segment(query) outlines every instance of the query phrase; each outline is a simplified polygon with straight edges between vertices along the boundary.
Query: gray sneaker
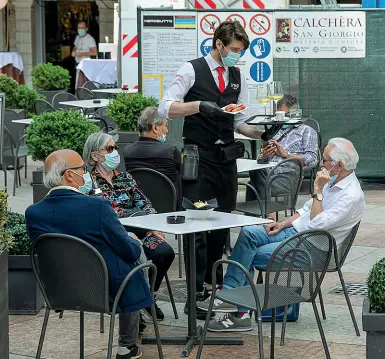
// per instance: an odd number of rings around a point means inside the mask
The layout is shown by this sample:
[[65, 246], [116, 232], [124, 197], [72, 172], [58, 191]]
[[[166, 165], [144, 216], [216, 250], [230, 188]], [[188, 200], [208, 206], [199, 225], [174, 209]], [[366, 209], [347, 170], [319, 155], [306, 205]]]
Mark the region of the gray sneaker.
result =
[[237, 317], [232, 313], [227, 313], [220, 317], [218, 321], [212, 320], [210, 321], [208, 327], [208, 331], [215, 332], [240, 332], [253, 330], [252, 329], [250, 314], [246, 313], [241, 317]]
[[[229, 303], [224, 302], [218, 298], [214, 298], [213, 312], [220, 312], [227, 313], [236, 312], [239, 310], [236, 306]], [[208, 311], [211, 297], [210, 297], [203, 301], [197, 302], [197, 306], [198, 308], [203, 310]]]

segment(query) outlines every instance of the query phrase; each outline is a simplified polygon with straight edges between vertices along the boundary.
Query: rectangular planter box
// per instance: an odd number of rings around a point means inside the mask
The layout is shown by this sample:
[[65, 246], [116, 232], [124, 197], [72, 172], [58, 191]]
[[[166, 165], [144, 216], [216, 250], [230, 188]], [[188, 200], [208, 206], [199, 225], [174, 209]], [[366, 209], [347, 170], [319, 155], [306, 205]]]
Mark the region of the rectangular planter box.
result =
[[36, 280], [32, 268], [29, 255], [19, 255], [15, 256], [9, 256], [8, 263], [9, 307], [9, 314], [26, 314], [33, 315], [38, 314], [41, 309], [44, 305], [44, 299]]
[[370, 313], [370, 304], [367, 297], [365, 298], [363, 303], [362, 320], [363, 325], [363, 329], [366, 333], [366, 359], [385, 359], [385, 313]]
[[8, 306], [8, 255], [7, 251], [3, 251], [0, 255], [0, 358], [9, 358], [9, 329]]
[[42, 169], [40, 170], [33, 171], [33, 179], [32, 183], [33, 187], [33, 204], [37, 203], [43, 199], [48, 194], [49, 190], [49, 189], [44, 186], [43, 183], [43, 174]]
[[119, 134], [119, 138], [117, 142], [119, 146], [119, 150], [118, 151], [120, 155], [121, 159], [121, 162], [117, 169], [117, 170], [121, 172], [125, 172], [124, 155], [124, 149], [127, 144], [133, 143], [139, 139], [139, 133], [135, 132], [126, 132], [115, 130], [109, 133], [113, 136], [117, 134], [118, 136]]

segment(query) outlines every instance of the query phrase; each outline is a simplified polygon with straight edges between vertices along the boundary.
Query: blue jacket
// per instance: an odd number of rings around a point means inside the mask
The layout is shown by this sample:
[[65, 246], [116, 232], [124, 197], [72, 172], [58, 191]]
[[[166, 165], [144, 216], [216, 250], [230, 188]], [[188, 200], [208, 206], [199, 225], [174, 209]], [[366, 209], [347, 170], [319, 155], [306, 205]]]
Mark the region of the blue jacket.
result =
[[[27, 208], [25, 215], [29, 235], [32, 240], [45, 233], [57, 233], [75, 236], [91, 244], [102, 256], [106, 263], [109, 275], [110, 302], [111, 306], [119, 288], [126, 275], [135, 267], [134, 263], [140, 256], [140, 244], [129, 236], [120, 222], [109, 201], [101, 197], [87, 196], [68, 189], [58, 189], [53, 191], [43, 200]], [[152, 305], [152, 300], [148, 285], [145, 280], [142, 272], [134, 275], [127, 284], [119, 303], [119, 311], [135, 311]]]

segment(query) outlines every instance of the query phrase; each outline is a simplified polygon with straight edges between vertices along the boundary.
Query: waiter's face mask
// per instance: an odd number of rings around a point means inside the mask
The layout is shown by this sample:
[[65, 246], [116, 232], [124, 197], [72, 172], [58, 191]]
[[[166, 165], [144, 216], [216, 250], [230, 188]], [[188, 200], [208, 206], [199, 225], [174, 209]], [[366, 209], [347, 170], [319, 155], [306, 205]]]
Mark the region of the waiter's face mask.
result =
[[[238, 53], [227, 50], [223, 43], [221, 43], [222, 47], [222, 50], [219, 50], [219, 51], [223, 65], [226, 67], [231, 67], [235, 66], [238, 62], [241, 56], [241, 53]], [[222, 53], [222, 52], [225, 48], [227, 52], [227, 56], [223, 56]]]

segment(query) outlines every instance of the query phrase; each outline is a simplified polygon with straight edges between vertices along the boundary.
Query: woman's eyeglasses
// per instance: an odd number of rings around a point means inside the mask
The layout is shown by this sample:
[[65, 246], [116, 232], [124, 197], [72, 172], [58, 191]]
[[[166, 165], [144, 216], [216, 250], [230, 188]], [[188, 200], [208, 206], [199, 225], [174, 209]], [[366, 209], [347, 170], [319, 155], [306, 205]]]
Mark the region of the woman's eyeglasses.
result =
[[118, 150], [119, 147], [116, 144], [114, 145], [105, 146], [102, 150], [104, 150], [108, 153], [112, 153], [114, 150]]

